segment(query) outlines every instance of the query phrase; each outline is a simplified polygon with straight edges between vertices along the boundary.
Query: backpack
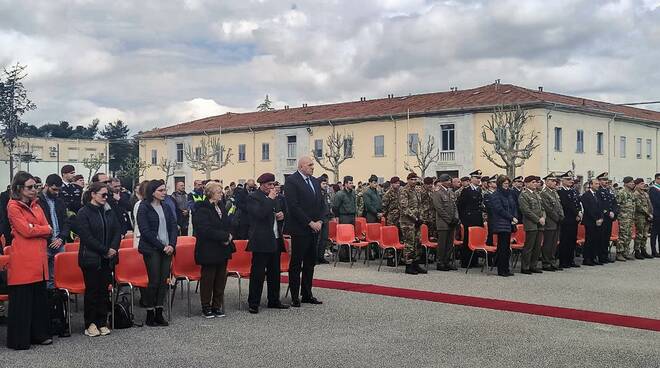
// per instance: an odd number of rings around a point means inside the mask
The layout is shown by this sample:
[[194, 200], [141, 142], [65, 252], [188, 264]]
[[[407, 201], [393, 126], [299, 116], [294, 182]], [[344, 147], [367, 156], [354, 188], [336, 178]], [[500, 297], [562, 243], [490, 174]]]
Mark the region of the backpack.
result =
[[68, 328], [67, 319], [66, 296], [62, 291], [55, 289], [48, 289], [48, 299], [50, 322], [50, 329], [51, 335], [58, 335], [62, 336], [62, 334], [66, 333]]
[[142, 327], [139, 325], [134, 323], [134, 317], [131, 311], [131, 304], [126, 295], [122, 295], [113, 306], [114, 310], [114, 318], [115, 316], [114, 327], [116, 329], [123, 329], [130, 328], [134, 326]]

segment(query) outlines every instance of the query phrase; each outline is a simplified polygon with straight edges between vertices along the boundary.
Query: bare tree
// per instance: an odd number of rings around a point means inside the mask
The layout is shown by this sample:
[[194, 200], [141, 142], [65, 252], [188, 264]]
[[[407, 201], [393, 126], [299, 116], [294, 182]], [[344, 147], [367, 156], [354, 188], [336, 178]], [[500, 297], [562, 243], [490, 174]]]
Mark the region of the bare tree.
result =
[[122, 167], [119, 173], [122, 177], [126, 178], [130, 178], [131, 182], [131, 191], [142, 176], [143, 177], [146, 171], [150, 166], [147, 162], [140, 160], [139, 157], [133, 157], [122, 164]]
[[88, 174], [87, 183], [91, 182], [92, 176], [96, 174], [104, 163], [106, 162], [104, 155], [96, 155], [92, 154], [90, 157], [82, 159], [83, 166], [89, 170]]
[[353, 133], [340, 133], [334, 130], [325, 140], [325, 144], [327, 148], [326, 154], [319, 155], [319, 152], [312, 151], [312, 155], [317, 163], [324, 169], [332, 173], [333, 173], [335, 182], [339, 181], [339, 174], [341, 164], [348, 159], [353, 158]]
[[211, 173], [220, 169], [226, 166], [231, 162], [232, 152], [231, 148], [225, 148], [218, 136], [211, 137], [207, 135], [202, 139], [199, 145], [195, 147], [189, 146], [188, 144], [184, 153], [189, 166], [195, 170], [202, 171], [205, 175], [207, 180], [211, 180]]
[[482, 156], [499, 168], [506, 170], [507, 176], [512, 178], [515, 177], [516, 168], [521, 167], [532, 155], [535, 149], [539, 146], [538, 139], [538, 133], [532, 129], [527, 133], [530, 115], [518, 105], [511, 107], [506, 107], [502, 105], [496, 108], [486, 123], [482, 128], [482, 137], [483, 141], [493, 147], [489, 150], [482, 146]]
[[176, 161], [168, 159], [163, 158], [162, 157], [157, 166], [159, 169], [165, 173], [165, 180], [166, 186], [169, 181], [169, 178], [173, 176], [176, 169], [177, 165]]
[[427, 136], [426, 140], [422, 141], [417, 141], [415, 147], [409, 147], [414, 156], [416, 163], [412, 165], [406, 161], [404, 164], [404, 168], [408, 171], [416, 171], [413, 169], [418, 168], [422, 177], [426, 177], [426, 172], [430, 165], [438, 161], [440, 156], [439, 148], [436, 145], [435, 138], [432, 136]]

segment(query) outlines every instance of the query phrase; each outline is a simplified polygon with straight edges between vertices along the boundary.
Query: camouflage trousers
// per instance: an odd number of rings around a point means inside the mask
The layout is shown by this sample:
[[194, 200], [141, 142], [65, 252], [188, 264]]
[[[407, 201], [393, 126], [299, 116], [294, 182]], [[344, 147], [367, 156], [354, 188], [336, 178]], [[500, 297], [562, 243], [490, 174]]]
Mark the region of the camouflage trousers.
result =
[[619, 235], [618, 240], [616, 245], [617, 249], [617, 253], [626, 255], [630, 254], [630, 244], [632, 237], [632, 229], [633, 223], [632, 219], [623, 219], [619, 218]]
[[402, 234], [402, 243], [404, 244], [403, 257], [405, 264], [412, 264], [418, 257], [417, 249], [419, 240], [418, 231], [414, 224], [400, 224], [400, 230]]
[[645, 218], [635, 218], [635, 226], [637, 230], [635, 239], [634, 244], [634, 250], [639, 251], [646, 250], [646, 246], [648, 237], [649, 227], [649, 221]]

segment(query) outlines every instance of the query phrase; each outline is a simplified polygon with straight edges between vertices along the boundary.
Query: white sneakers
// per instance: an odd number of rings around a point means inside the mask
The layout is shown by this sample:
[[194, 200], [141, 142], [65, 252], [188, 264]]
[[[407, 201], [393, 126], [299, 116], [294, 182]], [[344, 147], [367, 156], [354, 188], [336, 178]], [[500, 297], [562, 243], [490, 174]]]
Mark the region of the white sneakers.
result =
[[84, 332], [85, 335], [90, 337], [105, 336], [110, 334], [111, 330], [107, 327], [104, 326], [99, 329], [93, 322]]

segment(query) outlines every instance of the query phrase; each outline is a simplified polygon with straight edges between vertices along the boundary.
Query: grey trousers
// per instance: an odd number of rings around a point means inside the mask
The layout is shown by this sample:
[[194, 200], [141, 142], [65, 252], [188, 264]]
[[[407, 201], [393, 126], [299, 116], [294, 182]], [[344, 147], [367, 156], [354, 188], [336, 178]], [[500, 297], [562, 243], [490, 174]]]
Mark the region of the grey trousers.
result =
[[453, 243], [455, 230], [456, 229], [452, 228], [448, 230], [437, 230], [437, 242], [438, 246], [437, 251], [437, 265], [441, 265], [448, 266], [451, 264], [451, 256], [453, 248]]
[[557, 244], [559, 235], [559, 230], [544, 230], [543, 233], [542, 258], [542, 263], [543, 267], [547, 267], [551, 265], [555, 265]]
[[521, 264], [521, 269], [524, 270], [536, 269], [538, 265], [538, 261], [540, 256], [541, 250], [542, 236], [542, 232], [537, 230], [532, 231], [526, 231], [526, 238], [524, 248], [522, 249]]

